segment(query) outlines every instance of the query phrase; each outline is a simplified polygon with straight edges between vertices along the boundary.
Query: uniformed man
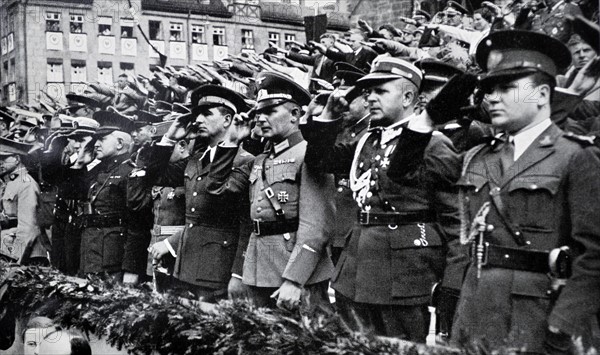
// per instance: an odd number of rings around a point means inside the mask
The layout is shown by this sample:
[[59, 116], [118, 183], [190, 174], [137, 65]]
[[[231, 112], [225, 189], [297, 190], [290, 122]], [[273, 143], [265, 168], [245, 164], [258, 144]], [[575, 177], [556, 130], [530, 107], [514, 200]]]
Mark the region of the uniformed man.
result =
[[[177, 187], [152, 185], [156, 179], [146, 174], [144, 168], [153, 162], [146, 161], [153, 158], [146, 155], [144, 151], [151, 148], [143, 147], [137, 156], [136, 165], [142, 169], [133, 171], [128, 182], [127, 200], [131, 209], [138, 211], [152, 207], [152, 216], [154, 223], [151, 233], [151, 240], [150, 245], [161, 242], [175, 233], [184, 229], [186, 212], [185, 201], [185, 189], [183, 185]], [[164, 291], [173, 287], [173, 274], [175, 262], [174, 256], [167, 254], [156, 260], [149, 252], [146, 274], [154, 279], [154, 283], [158, 291]], [[193, 144], [184, 139], [177, 142], [169, 159], [169, 163], [174, 165], [174, 170], [184, 171], [190, 158], [190, 149]], [[164, 122], [170, 125], [172, 122]]]
[[[374, 63], [370, 74], [360, 79], [357, 84], [367, 89], [372, 129], [357, 142], [335, 144], [336, 121], [324, 123], [323, 128], [310, 135], [305, 162], [316, 169], [350, 174], [350, 187], [353, 192], [358, 214], [352, 233], [346, 242], [332, 279], [332, 286], [336, 291], [336, 301], [342, 316], [355, 330], [366, 326], [378, 334], [424, 342], [429, 321], [427, 306], [432, 286], [443, 278], [446, 259], [452, 257], [458, 234], [458, 215], [457, 202], [451, 182], [444, 178], [445, 163], [459, 160], [450, 141], [441, 134], [434, 135], [426, 149], [427, 160], [419, 166], [415, 174], [405, 177], [394, 176], [389, 169], [395, 151], [402, 152], [410, 147], [410, 142], [400, 138], [404, 125], [411, 119], [422, 79], [421, 71], [413, 65], [401, 59], [380, 57]], [[345, 104], [334, 92], [322, 118], [326, 122], [337, 116]], [[444, 286], [460, 288], [460, 275], [454, 275], [449, 271]]]
[[125, 117], [113, 112], [99, 111], [94, 114], [94, 118], [101, 125], [94, 135], [97, 140], [94, 146], [95, 157], [101, 162], [93, 168], [87, 201], [80, 206], [83, 220], [83, 230], [81, 240], [81, 253], [80, 272], [84, 274], [106, 272], [112, 275], [116, 281], [134, 283], [138, 281], [139, 275], [144, 274], [146, 263], [146, 251], [149, 240], [138, 240], [130, 234], [128, 230], [133, 213], [127, 207], [127, 179], [133, 167], [125, 162], [129, 159], [129, 149], [132, 144], [131, 133], [134, 128], [133, 122]]
[[40, 188], [36, 182], [28, 173], [23, 161], [28, 156], [28, 152], [32, 149], [32, 145], [22, 143], [4, 138], [0, 138], [0, 177], [2, 181], [1, 192], [0, 221], [1, 238], [0, 253], [24, 264], [36, 263], [47, 265], [48, 261], [49, 241], [43, 237], [37, 222], [37, 209], [39, 205]]
[[264, 72], [257, 77], [258, 91], [256, 110], [257, 124], [262, 136], [271, 143], [263, 153], [237, 171], [231, 169], [239, 144], [251, 133], [249, 124], [238, 120], [225, 139], [223, 145], [216, 147], [215, 160], [219, 163], [208, 188], [211, 194], [221, 195], [250, 190], [250, 212], [254, 228], [249, 243], [244, 262], [243, 282], [250, 287], [251, 299], [259, 306], [295, 308], [299, 304], [304, 288], [307, 294], [307, 302], [309, 306], [328, 305], [327, 286], [332, 270], [332, 264], [326, 250], [328, 235], [323, 226], [331, 205], [328, 192], [331, 188], [326, 178], [309, 171], [303, 162], [306, 145], [298, 126], [301, 115], [301, 106], [309, 104], [310, 97], [307, 91], [289, 78], [276, 73]]
[[76, 275], [79, 269], [80, 258], [81, 224], [78, 217], [79, 213], [78, 208], [79, 204], [87, 199], [89, 177], [87, 168], [82, 165], [76, 166], [76, 162], [88, 143], [92, 144], [92, 136], [100, 125], [94, 119], [83, 117], [73, 118], [73, 129], [64, 133], [64, 137], [58, 137], [51, 143], [42, 160], [42, 172], [47, 183], [56, 186], [56, 198], [53, 210], [54, 216], [52, 227], [52, 239], [51, 262], [53, 266], [62, 272], [69, 275]]
[[[149, 250], [154, 259], [160, 259], [169, 254], [176, 258], [174, 275], [178, 281], [178, 287], [185, 289], [207, 302], [214, 302], [231, 296], [243, 296], [244, 288], [241, 282], [243, 255], [250, 232], [247, 201], [243, 192], [217, 196], [210, 194], [208, 187], [213, 178], [212, 174], [216, 164], [215, 153], [216, 145], [223, 140], [228, 129], [233, 123], [234, 116], [249, 109], [242, 95], [224, 87], [215, 85], [205, 85], [193, 91], [191, 96], [192, 112], [177, 119], [172, 125], [161, 141], [159, 149], [163, 150], [160, 159], [168, 163], [168, 156], [179, 140], [196, 138], [197, 144], [209, 147], [193, 155], [183, 170], [171, 165], [165, 168], [158, 168], [161, 175], [156, 184], [163, 186], [185, 187], [185, 228], [173, 234], [164, 240], [153, 244]], [[253, 156], [241, 149], [235, 157], [233, 165], [235, 169], [251, 160]]]
[[[343, 126], [335, 141], [340, 144], [351, 144], [358, 141], [367, 131], [370, 121], [367, 101], [362, 88], [355, 86], [355, 82], [367, 74], [359, 69], [345, 62], [337, 62], [333, 85], [346, 92], [345, 99], [348, 103], [348, 110], [342, 113]], [[355, 205], [350, 186], [349, 173], [339, 173], [334, 175], [336, 191], [334, 198], [335, 212], [328, 224], [332, 224], [331, 252], [334, 265], [338, 261], [346, 240], [352, 230], [355, 219]]]
[[[492, 142], [475, 147], [466, 154], [458, 185], [461, 190], [462, 218], [461, 243], [472, 246], [471, 261], [466, 272], [453, 328], [453, 339], [459, 343], [484, 344], [492, 349], [501, 348], [530, 353], [567, 354], [572, 350], [571, 336], [585, 335], [591, 320], [600, 307], [600, 208], [597, 196], [600, 190], [600, 163], [596, 147], [584, 148], [587, 140], [564, 133], [550, 121], [550, 112], [556, 74], [566, 68], [571, 60], [568, 50], [562, 43], [543, 34], [523, 31], [497, 31], [485, 38], [477, 48], [477, 62], [487, 72], [479, 82], [485, 93], [493, 126], [504, 133]], [[568, 248], [572, 254], [572, 265], [568, 257]], [[566, 288], [559, 292], [566, 280]]]
[[3, 107], [0, 107], [0, 137], [4, 137], [8, 135], [12, 122], [14, 122], [14, 117], [7, 112]]

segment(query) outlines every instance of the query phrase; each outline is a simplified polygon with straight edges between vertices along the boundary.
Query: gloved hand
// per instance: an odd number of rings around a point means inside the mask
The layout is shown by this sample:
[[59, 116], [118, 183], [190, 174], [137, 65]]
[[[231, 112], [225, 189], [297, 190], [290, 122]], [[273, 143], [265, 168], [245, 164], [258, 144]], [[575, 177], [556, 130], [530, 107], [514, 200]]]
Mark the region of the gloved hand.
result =
[[470, 105], [468, 99], [473, 93], [477, 84], [477, 76], [466, 73], [453, 76], [435, 97], [430, 100], [426, 106], [426, 110], [434, 124], [442, 124], [460, 117], [460, 108]]

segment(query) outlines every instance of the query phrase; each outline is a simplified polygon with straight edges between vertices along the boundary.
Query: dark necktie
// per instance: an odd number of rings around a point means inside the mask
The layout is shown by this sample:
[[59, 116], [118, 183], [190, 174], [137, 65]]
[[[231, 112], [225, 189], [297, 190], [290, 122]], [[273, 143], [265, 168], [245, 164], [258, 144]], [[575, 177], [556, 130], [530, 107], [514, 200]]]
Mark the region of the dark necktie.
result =
[[502, 172], [503, 177], [514, 163], [514, 152], [515, 154], [514, 145], [514, 137], [508, 136], [500, 152], [500, 161]]

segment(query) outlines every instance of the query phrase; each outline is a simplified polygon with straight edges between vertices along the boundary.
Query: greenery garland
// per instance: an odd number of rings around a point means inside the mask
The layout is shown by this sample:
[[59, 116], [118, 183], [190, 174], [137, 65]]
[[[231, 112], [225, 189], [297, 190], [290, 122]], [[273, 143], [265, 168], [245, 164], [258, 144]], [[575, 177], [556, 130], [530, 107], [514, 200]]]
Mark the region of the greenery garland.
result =
[[184, 302], [175, 296], [155, 294], [148, 285], [135, 287], [113, 284], [98, 277], [92, 277], [86, 280], [68, 277], [53, 269], [34, 267], [13, 267], [0, 263], [0, 274], [9, 286], [0, 301], [0, 310], [11, 306], [14, 313], [25, 319], [34, 314], [50, 317], [63, 326], [76, 328], [88, 334], [92, 333], [120, 349], [125, 348], [132, 354], [198, 354], [202, 353], [235, 354], [454, 354], [458, 351], [402, 341], [367, 336], [352, 332], [334, 315], [321, 312], [310, 316], [254, 307], [247, 303], [223, 301], [216, 308], [218, 312], [206, 312], [198, 303]]

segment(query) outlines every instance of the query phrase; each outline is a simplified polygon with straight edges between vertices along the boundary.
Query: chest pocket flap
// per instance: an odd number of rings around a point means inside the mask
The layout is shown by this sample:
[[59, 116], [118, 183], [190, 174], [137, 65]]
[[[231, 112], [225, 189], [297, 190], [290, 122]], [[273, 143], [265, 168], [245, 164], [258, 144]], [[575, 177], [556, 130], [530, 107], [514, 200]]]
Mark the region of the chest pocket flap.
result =
[[269, 170], [266, 171], [266, 176], [267, 182], [271, 185], [277, 182], [289, 181], [292, 182], [296, 181], [297, 177], [298, 167], [295, 163], [289, 163], [285, 164], [276, 165], [272, 166]]
[[528, 175], [526, 176], [521, 176], [513, 180], [510, 184], [508, 188], [508, 192], [514, 191], [519, 189], [523, 189], [531, 191], [546, 191], [553, 195], [556, 194], [560, 186], [561, 180], [559, 176], [547, 175]]

